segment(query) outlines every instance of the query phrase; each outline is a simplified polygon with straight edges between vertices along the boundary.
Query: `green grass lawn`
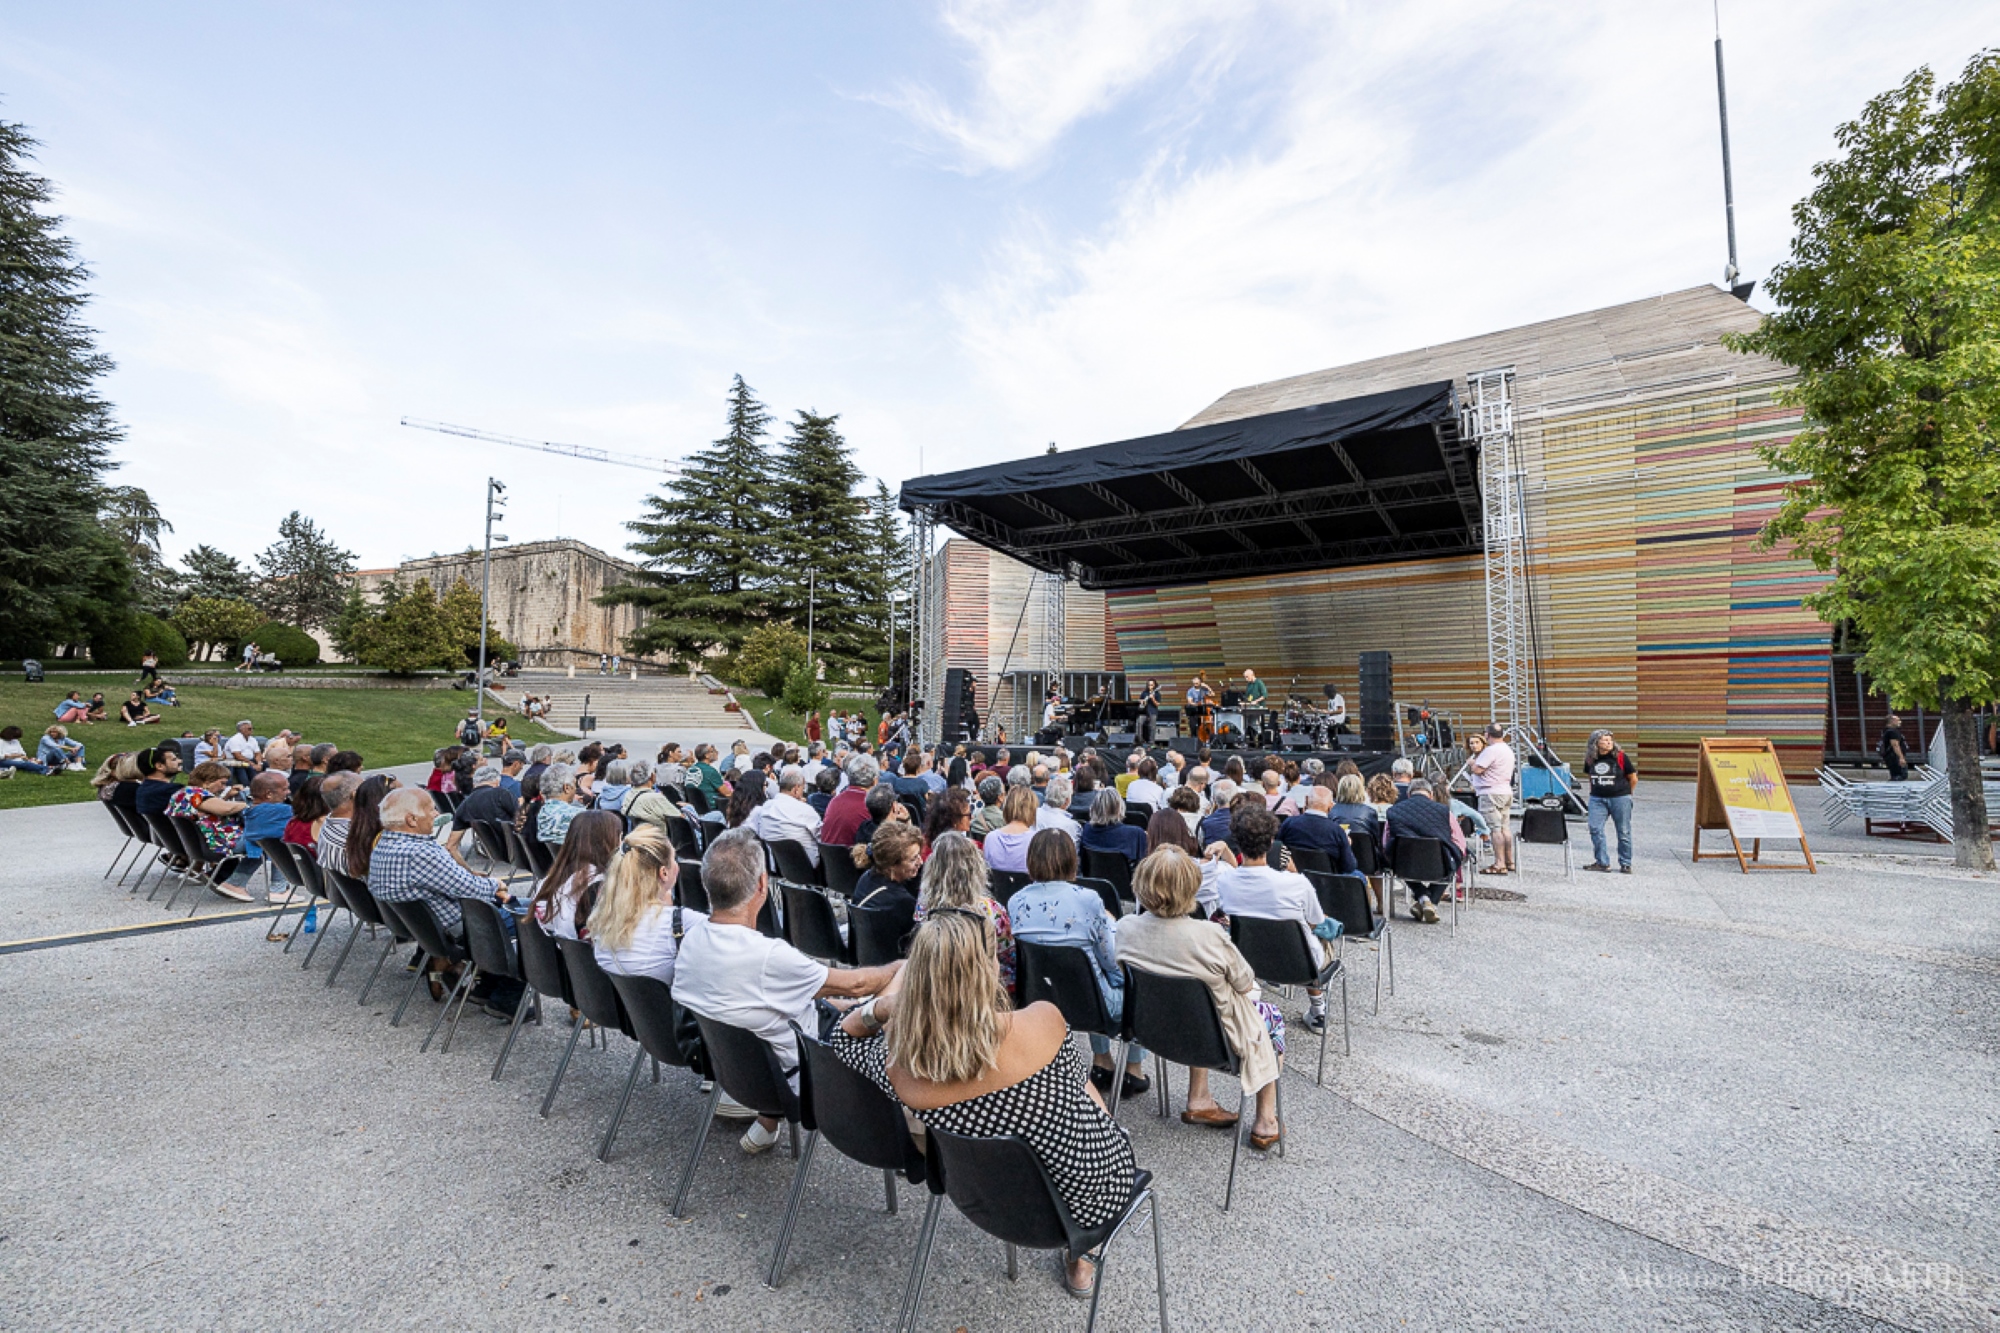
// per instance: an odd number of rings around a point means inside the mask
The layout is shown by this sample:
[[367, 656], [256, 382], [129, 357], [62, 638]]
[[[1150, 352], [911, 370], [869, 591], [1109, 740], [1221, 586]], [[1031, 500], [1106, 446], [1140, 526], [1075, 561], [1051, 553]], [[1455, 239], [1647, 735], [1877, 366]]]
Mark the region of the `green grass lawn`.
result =
[[[51, 674], [45, 684], [29, 685], [17, 679], [0, 680], [0, 724], [21, 726], [24, 747], [32, 756], [38, 736], [52, 723], [55, 704], [71, 689], [104, 693], [113, 710], [113, 720], [71, 728], [71, 738], [83, 742], [90, 773], [106, 754], [140, 749], [187, 732], [198, 736], [211, 726], [229, 734], [241, 718], [254, 721], [257, 734], [268, 736], [287, 726], [313, 743], [324, 741], [360, 751], [371, 769], [428, 759], [436, 748], [452, 743], [453, 733], [472, 697], [468, 692], [444, 690], [230, 688], [201, 681], [177, 689], [181, 707], [159, 709], [163, 723], [132, 729], [115, 720], [115, 709], [129, 691], [129, 681], [91, 675], [68, 677]], [[21, 772], [0, 783], [0, 809], [81, 801], [93, 796], [86, 771], [49, 778]], [[535, 723], [510, 715], [509, 728], [516, 739], [529, 743], [567, 739]]]

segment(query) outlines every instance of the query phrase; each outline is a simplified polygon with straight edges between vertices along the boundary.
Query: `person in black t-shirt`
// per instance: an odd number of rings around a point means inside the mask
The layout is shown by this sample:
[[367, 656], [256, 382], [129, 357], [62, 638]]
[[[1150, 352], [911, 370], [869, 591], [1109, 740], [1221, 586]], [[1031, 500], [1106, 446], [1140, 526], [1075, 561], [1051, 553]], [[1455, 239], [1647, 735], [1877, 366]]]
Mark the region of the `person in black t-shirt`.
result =
[[1890, 781], [1905, 781], [1908, 777], [1907, 743], [1900, 726], [1901, 720], [1897, 715], [1892, 714], [1887, 717], [1879, 745], [1879, 751], [1888, 769]]
[[1632, 791], [1636, 783], [1636, 767], [1618, 746], [1610, 730], [1600, 730], [1593, 733], [1588, 744], [1584, 770], [1590, 785], [1588, 822], [1595, 859], [1585, 869], [1606, 873], [1611, 869], [1606, 824], [1614, 824], [1617, 832], [1619, 870], [1623, 873], [1632, 873], [1633, 849], [1631, 830]]
[[[511, 826], [515, 823], [519, 806], [514, 796], [500, 785], [500, 766], [490, 761], [480, 765], [474, 773], [472, 789], [453, 812], [451, 830], [446, 841], [446, 848], [464, 864], [464, 855], [460, 848], [460, 843], [475, 821], [490, 821]], [[479, 848], [476, 839], [472, 847]]]

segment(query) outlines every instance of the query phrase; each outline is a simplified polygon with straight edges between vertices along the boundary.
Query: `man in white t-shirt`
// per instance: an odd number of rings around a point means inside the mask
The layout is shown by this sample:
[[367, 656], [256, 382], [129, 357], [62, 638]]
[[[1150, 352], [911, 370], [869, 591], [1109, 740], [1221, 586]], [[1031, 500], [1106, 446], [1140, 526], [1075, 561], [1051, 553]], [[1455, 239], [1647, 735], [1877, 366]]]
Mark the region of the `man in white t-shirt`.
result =
[[262, 755], [261, 748], [253, 734], [254, 726], [248, 719], [238, 722], [236, 733], [225, 741], [222, 748], [225, 761], [232, 769], [232, 775], [239, 784], [246, 784], [259, 769]]
[[[770, 1045], [796, 1087], [798, 1054], [791, 1022], [812, 1036], [822, 1035], [815, 1002], [820, 998], [873, 996], [884, 990], [903, 964], [857, 969], [827, 968], [786, 943], [761, 934], [755, 924], [769, 893], [763, 846], [753, 830], [746, 827], [725, 832], [710, 845], [703, 859], [703, 881], [710, 900], [711, 916], [686, 930], [675, 965], [674, 998], [686, 1008], [709, 1019], [756, 1033]], [[741, 1137], [740, 1146], [748, 1154], [764, 1153], [777, 1143], [777, 1120], [762, 1117]]]
[[[1215, 844], [1209, 849], [1220, 864], [1214, 876], [1218, 907], [1224, 914], [1298, 922], [1306, 937], [1309, 953], [1322, 968], [1330, 957], [1317, 931], [1327, 919], [1311, 882], [1303, 874], [1276, 870], [1266, 861], [1279, 830], [1279, 818], [1269, 810], [1249, 803], [1231, 815], [1230, 830], [1237, 847], [1238, 864], [1229, 866], [1227, 844]], [[1323, 991], [1308, 988], [1309, 1008], [1304, 1021], [1307, 1029], [1317, 1035], [1326, 1031], [1326, 1003]]]
[[823, 817], [805, 801], [806, 773], [804, 768], [795, 765], [784, 768], [778, 777], [778, 794], [757, 808], [752, 815], [752, 825], [766, 843], [787, 840], [801, 845], [812, 865], [819, 865], [819, 835]]
[[1509, 822], [1517, 761], [1514, 751], [1506, 742], [1504, 729], [1497, 724], [1487, 727], [1483, 742], [1476, 741], [1473, 754], [1467, 766], [1471, 774], [1480, 812], [1488, 824], [1494, 859], [1488, 873], [1505, 875], [1514, 869], [1513, 839]]
[[1155, 812], [1165, 808], [1166, 790], [1157, 780], [1159, 767], [1150, 756], [1142, 756], [1134, 771], [1135, 775], [1125, 788], [1124, 797], [1128, 805], [1143, 804]]

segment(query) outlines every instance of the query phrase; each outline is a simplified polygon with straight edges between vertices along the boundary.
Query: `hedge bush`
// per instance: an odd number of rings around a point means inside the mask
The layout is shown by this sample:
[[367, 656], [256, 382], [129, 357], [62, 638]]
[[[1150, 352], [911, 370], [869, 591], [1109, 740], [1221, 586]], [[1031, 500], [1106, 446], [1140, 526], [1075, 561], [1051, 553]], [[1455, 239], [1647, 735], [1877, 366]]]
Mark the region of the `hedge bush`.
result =
[[[271, 620], [259, 626], [244, 642], [255, 642], [263, 653], [274, 654], [286, 668], [307, 667], [319, 664], [321, 654], [320, 646], [312, 636], [297, 628]], [[235, 655], [240, 656], [242, 644], [238, 644]]]
[[151, 650], [157, 655], [164, 669], [187, 662], [190, 648], [182, 635], [169, 623], [152, 615], [136, 614], [112, 623], [92, 638], [90, 654], [93, 665], [108, 669], [137, 670], [146, 651]]

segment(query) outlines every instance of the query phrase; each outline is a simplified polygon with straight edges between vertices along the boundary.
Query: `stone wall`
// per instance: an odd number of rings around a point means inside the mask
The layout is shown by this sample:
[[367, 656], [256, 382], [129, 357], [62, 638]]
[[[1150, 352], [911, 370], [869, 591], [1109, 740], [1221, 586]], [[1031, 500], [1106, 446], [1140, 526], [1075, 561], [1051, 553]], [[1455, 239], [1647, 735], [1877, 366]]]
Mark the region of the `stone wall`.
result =
[[[599, 607], [594, 599], [607, 589], [637, 579], [638, 567], [574, 539], [515, 544], [493, 550], [490, 607], [493, 626], [520, 649], [524, 661], [537, 665], [561, 665], [570, 660], [595, 660], [600, 653], [623, 652], [624, 639], [640, 624], [641, 612], [633, 606]], [[392, 580], [407, 588], [424, 578], [440, 594], [462, 576], [477, 589], [483, 569], [480, 551], [410, 560], [392, 569], [362, 571], [355, 577], [368, 596]]]

